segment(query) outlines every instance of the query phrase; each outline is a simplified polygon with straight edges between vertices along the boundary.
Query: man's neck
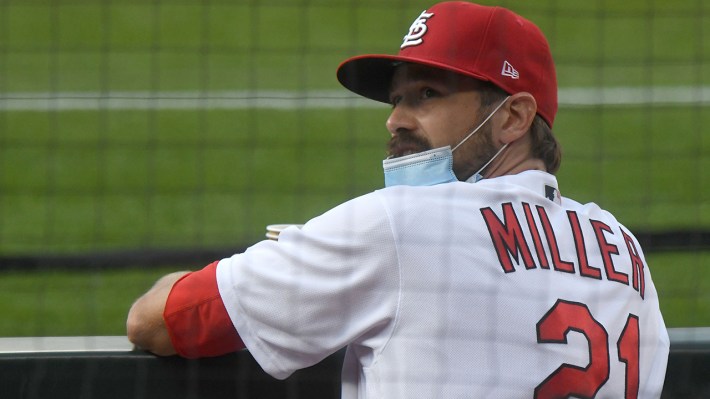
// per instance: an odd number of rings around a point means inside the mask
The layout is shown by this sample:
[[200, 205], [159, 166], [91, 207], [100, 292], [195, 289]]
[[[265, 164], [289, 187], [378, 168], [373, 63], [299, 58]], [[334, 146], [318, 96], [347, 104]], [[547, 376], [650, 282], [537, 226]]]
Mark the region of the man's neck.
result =
[[527, 170], [535, 170], [546, 171], [547, 169], [543, 160], [533, 157], [529, 137], [527, 137], [515, 141], [509, 144], [507, 148], [501, 153], [499, 157], [492, 162], [483, 172], [484, 178], [491, 178], [500, 176], [517, 174]]

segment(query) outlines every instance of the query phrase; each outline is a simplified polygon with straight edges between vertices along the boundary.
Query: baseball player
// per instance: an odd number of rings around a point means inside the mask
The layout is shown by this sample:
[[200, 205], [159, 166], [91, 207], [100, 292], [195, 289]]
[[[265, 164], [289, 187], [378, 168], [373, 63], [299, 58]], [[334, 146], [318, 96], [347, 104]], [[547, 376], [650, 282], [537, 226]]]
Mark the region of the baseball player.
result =
[[507, 9], [460, 2], [444, 2], [420, 12], [405, 35], [397, 55], [363, 55], [346, 60], [337, 71], [338, 80], [352, 92], [393, 105], [386, 126], [390, 133], [389, 158], [384, 161], [385, 188], [348, 201], [298, 227], [285, 229], [276, 241], [264, 240], [241, 253], [214, 263], [197, 272], [181, 272], [164, 277], [132, 306], [128, 319], [128, 336], [135, 344], [160, 355], [215, 356], [246, 347], [267, 373], [281, 379], [346, 347], [342, 376], [342, 398], [659, 398], [662, 389], [670, 344], [647, 263], [636, 237], [612, 215], [593, 203], [581, 204], [563, 196], [554, 174], [560, 165], [560, 149], [551, 131], [557, 111], [556, 75], [548, 43], [536, 25]]

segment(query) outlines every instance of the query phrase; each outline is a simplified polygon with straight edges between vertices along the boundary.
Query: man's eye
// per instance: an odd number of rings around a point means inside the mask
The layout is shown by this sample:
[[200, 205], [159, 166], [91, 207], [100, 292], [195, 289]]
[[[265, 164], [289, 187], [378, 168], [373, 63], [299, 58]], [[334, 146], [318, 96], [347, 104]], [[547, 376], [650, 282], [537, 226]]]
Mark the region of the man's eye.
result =
[[401, 101], [401, 96], [395, 96], [390, 99], [390, 103], [393, 107], [400, 103]]
[[436, 96], [437, 95], [436, 91], [430, 88], [426, 88], [422, 90], [422, 98], [431, 98]]

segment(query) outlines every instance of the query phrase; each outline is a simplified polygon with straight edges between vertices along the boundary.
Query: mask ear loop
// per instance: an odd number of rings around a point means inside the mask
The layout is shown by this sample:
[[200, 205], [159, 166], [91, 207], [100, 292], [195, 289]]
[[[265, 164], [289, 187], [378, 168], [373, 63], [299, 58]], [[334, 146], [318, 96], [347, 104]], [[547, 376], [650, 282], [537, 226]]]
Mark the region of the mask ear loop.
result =
[[484, 124], [488, 122], [497, 111], [506, 103], [510, 96], [508, 96], [480, 123], [471, 133], [470, 133], [452, 149], [452, 153], [478, 131]]
[[510, 143], [507, 143], [499, 149], [493, 157], [476, 172], [475, 171], [474, 175], [477, 175], [481, 173], [489, 164], [495, 160], [498, 156], [509, 144]]

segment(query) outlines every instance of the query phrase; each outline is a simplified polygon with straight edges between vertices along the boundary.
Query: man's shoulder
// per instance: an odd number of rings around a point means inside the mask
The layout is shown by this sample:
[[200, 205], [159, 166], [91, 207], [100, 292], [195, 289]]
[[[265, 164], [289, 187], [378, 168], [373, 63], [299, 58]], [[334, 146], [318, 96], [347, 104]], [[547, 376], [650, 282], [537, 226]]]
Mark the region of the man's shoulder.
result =
[[309, 227], [318, 226], [322, 228], [338, 230], [356, 224], [360, 226], [369, 226], [378, 225], [386, 222], [386, 210], [381, 195], [378, 191], [375, 191], [360, 195], [339, 204], [308, 221]]
[[589, 202], [583, 203], [567, 197], [563, 197], [561, 203], [562, 207], [568, 210], [594, 218], [601, 219], [612, 219], [616, 222], [616, 217], [609, 211], [603, 208], [594, 202]]
[[601, 207], [597, 204], [593, 202], [583, 203], [567, 198], [562, 198], [562, 206], [569, 211], [573, 211], [578, 215], [582, 216], [590, 220], [601, 222], [607, 225], [618, 227], [619, 229], [623, 229], [624, 233], [633, 238], [633, 234], [630, 229], [611, 212]]

